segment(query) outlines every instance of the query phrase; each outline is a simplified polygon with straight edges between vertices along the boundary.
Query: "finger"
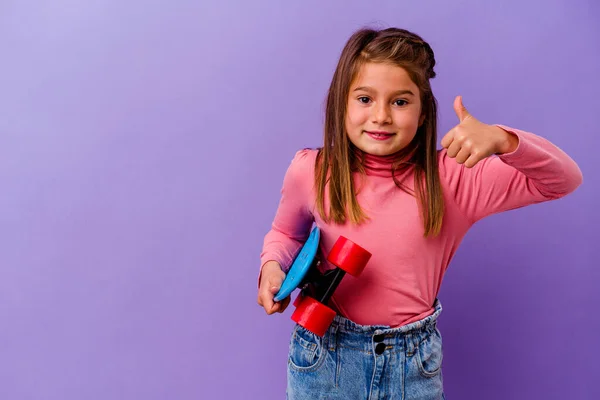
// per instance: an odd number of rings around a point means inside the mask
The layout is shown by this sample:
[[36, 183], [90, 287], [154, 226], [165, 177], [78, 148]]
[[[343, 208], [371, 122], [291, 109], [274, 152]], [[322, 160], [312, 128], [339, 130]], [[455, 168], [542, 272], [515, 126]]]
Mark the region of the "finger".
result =
[[277, 302], [272, 304], [274, 305], [268, 310], [267, 309], [267, 314], [270, 315], [275, 313], [276, 312], [280, 312], [281, 303]]
[[274, 283], [276, 284], [271, 284], [269, 291], [273, 296], [273, 297], [279, 292], [280, 288], [280, 284]]
[[274, 301], [274, 296], [279, 292], [280, 288], [280, 283], [274, 284], [270, 282], [269, 283], [268, 289], [264, 292], [262, 297], [265, 310], [266, 310], [269, 315], [279, 311], [281, 307], [281, 302]]
[[283, 313], [289, 304], [290, 302], [290, 296], [284, 299], [284, 300], [280, 302], [280, 308], [279, 313]]
[[465, 162], [464, 165], [467, 168], [471, 168], [475, 166], [481, 159], [480, 157], [472, 154]]
[[269, 292], [265, 292], [264, 290], [261, 290], [258, 295], [258, 297], [257, 301], [258, 305], [265, 307], [269, 307], [274, 303], [273, 299], [274, 295], [273, 297]]
[[468, 148], [463, 146], [458, 153], [455, 158], [456, 162], [460, 164], [462, 164], [471, 156], [471, 152]]
[[442, 138], [441, 143], [441, 144], [444, 148], [448, 148], [452, 143], [454, 139], [455, 131], [456, 130], [452, 129]]
[[[270, 314], [277, 312], [282, 313], [285, 309], [287, 307], [287, 303], [289, 303], [289, 295], [288, 297], [278, 302], [273, 301], [273, 306], [270, 311]], [[273, 297], [278, 293], [280, 289], [280, 285], [275, 285], [270, 288], [270, 291], [273, 296]]]
[[457, 96], [454, 101], [454, 110], [460, 122], [463, 122], [466, 118], [470, 116], [470, 114], [466, 108], [463, 104], [462, 100], [462, 96]]
[[469, 158], [464, 162], [465, 167], [470, 168], [474, 167], [477, 163], [487, 157], [487, 155], [479, 152], [471, 152], [471, 154]]
[[460, 151], [462, 147], [461, 141], [457, 140], [453, 140], [447, 151], [448, 156], [452, 158], [455, 158]]
[[267, 312], [272, 309], [275, 303], [273, 294], [270, 289], [262, 289], [262, 290], [259, 296], [259, 304], [263, 306]]
[[266, 298], [263, 295], [263, 298], [262, 305], [265, 310], [268, 313], [266, 314], [271, 314], [271, 311], [276, 303], [274, 303], [272, 299]]

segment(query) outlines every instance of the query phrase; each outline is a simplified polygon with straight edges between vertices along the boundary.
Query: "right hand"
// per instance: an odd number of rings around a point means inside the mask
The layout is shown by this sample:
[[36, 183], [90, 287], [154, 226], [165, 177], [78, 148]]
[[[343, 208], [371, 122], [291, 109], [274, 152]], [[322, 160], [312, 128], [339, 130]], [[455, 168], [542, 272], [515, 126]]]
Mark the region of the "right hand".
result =
[[276, 312], [282, 313], [287, 307], [290, 301], [290, 296], [279, 302], [274, 302], [274, 297], [279, 290], [286, 276], [278, 262], [272, 261], [268, 261], [263, 267], [261, 275], [258, 293], [258, 304], [263, 307], [268, 315], [270, 315]]

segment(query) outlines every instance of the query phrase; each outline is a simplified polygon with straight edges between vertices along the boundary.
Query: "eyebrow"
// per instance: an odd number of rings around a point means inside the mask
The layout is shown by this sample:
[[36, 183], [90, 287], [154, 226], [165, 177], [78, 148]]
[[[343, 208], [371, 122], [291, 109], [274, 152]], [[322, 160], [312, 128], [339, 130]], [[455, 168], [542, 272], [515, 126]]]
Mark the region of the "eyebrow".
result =
[[[401, 90], [396, 91], [391, 95], [402, 95], [406, 94], [414, 96], [414, 93], [411, 91], [407, 89], [403, 89]], [[375, 91], [373, 89], [369, 87], [362, 86], [354, 89], [355, 93], [357, 91], [364, 91], [371, 92]]]

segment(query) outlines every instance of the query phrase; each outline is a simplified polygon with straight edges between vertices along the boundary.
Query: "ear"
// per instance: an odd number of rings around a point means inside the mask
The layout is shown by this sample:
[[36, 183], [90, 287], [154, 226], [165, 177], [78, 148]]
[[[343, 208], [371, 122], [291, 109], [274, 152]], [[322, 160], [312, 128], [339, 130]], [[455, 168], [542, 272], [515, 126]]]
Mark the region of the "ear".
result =
[[419, 119], [419, 123], [418, 127], [420, 128], [424, 122], [426, 116], [424, 115], [426, 114], [422, 114]]

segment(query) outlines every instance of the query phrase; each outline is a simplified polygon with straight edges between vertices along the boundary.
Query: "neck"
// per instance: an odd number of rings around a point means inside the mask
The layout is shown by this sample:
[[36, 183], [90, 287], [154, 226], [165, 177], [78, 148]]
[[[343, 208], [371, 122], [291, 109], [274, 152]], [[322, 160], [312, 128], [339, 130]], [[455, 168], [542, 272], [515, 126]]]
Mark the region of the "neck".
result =
[[362, 151], [358, 151], [357, 154], [362, 163], [367, 175], [385, 177], [392, 177], [392, 168], [395, 162], [397, 167], [393, 174], [397, 177], [409, 166], [409, 163], [403, 163], [399, 161], [403, 158], [406, 160], [410, 158], [409, 155], [403, 155], [401, 151], [393, 154], [382, 156], [370, 154]]

